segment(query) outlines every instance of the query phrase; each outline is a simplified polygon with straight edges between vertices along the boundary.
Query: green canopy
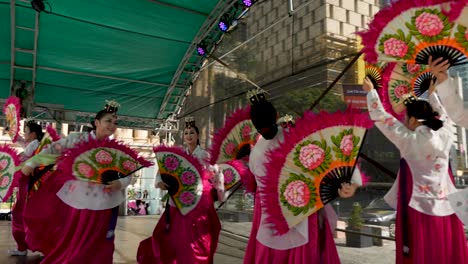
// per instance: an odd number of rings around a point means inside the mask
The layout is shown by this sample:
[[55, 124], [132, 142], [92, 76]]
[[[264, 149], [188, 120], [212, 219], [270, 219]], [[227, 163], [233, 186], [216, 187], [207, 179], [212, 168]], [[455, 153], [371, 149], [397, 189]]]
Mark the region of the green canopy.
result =
[[45, 12], [37, 13], [31, 6], [30, 1], [13, 1], [0, 0], [0, 98], [5, 99], [21, 86], [20, 81], [26, 81], [26, 86], [33, 108], [32, 114], [39, 109], [47, 109], [48, 114], [58, 111], [65, 113], [63, 119], [74, 119], [77, 113], [94, 113], [103, 107], [105, 100], [116, 100], [121, 104], [120, 115], [130, 117], [143, 123], [135, 126], [141, 126], [156, 121], [162, 121], [179, 110], [186, 94], [203, 61], [196, 51], [197, 45], [208, 38], [212, 42], [220, 39], [222, 33], [217, 28], [217, 23], [222, 15], [232, 9], [236, 0], [162, 0], [158, 1], [142, 0], [49, 0]]

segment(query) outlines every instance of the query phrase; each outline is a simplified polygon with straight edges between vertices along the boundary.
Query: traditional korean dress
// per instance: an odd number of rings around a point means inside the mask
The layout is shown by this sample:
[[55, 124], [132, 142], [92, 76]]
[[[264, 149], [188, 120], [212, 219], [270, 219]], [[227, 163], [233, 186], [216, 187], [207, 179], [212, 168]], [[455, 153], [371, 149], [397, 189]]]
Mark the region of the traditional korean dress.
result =
[[[27, 230], [27, 242], [33, 250], [42, 252], [45, 256], [41, 263], [54, 263], [58, 264], [67, 263], [89, 263], [104, 264], [113, 262], [114, 242], [114, 232], [118, 215], [118, 205], [125, 200], [122, 191], [108, 193], [104, 189], [104, 185], [85, 182], [76, 180], [72, 175], [67, 175], [56, 169], [42, 184], [38, 191], [31, 196], [26, 205], [24, 217]], [[95, 133], [74, 133], [53, 143], [50, 147], [44, 150], [34, 158], [29, 160], [26, 165], [36, 167], [40, 164], [37, 158], [41, 155], [58, 155], [64, 150], [84, 141], [88, 141], [91, 137], [95, 139]], [[123, 190], [130, 182], [130, 176], [120, 179]]]
[[[29, 248], [26, 242], [26, 236], [25, 229], [23, 221], [23, 216], [24, 208], [26, 203], [28, 192], [29, 177], [21, 177], [19, 180], [18, 191], [16, 195], [16, 201], [14, 206], [12, 209], [12, 234], [17, 244], [17, 251], [25, 251]], [[27, 144], [22, 155], [22, 161], [26, 160], [34, 155], [35, 150], [39, 147], [39, 141], [36, 139]]]
[[262, 136], [254, 147], [250, 155], [249, 166], [256, 179], [257, 187], [255, 198], [254, 215], [251, 232], [244, 260], [244, 264], [259, 264], [282, 263], [294, 264], [309, 263], [338, 264], [340, 262], [327, 215], [323, 209], [315, 213], [283, 235], [276, 235], [274, 229], [266, 223], [267, 215], [261, 206], [260, 190], [264, 187], [261, 180], [263, 177], [267, 177], [266, 172], [265, 165], [268, 161], [266, 158], [266, 153], [275, 148], [283, 141], [283, 131], [280, 127], [277, 134], [272, 140], [265, 140]]
[[[165, 211], [161, 216], [153, 232], [153, 236], [142, 241], [139, 246], [137, 256], [138, 263], [151, 264], [159, 263], [168, 264], [183, 264], [187, 263], [200, 264], [206, 264], [213, 263], [213, 258], [217, 247], [219, 235], [221, 228], [220, 220], [214, 207], [214, 201], [212, 193], [212, 184], [209, 179], [204, 179], [204, 190], [201, 199], [196, 207], [186, 215], [182, 215], [178, 209], [170, 198]], [[205, 168], [208, 169], [208, 153], [198, 145], [191, 155], [196, 157]], [[222, 183], [221, 186], [215, 186], [223, 193]], [[162, 180], [158, 174], [156, 184]], [[168, 231], [165, 227], [169, 227]]]
[[392, 207], [397, 209], [396, 236], [396, 263], [437, 263], [441, 264], [458, 263], [468, 263], [468, 248], [462, 224], [454, 212], [446, 196], [457, 191], [449, 174], [449, 152], [454, 140], [451, 129], [452, 125], [435, 94], [429, 95], [429, 100], [434, 110], [440, 114], [444, 124], [439, 130], [435, 131], [424, 125], [417, 127], [413, 132], [385, 111], [379, 99], [377, 92], [373, 90], [367, 94], [368, 107], [371, 118], [386, 137], [399, 148], [401, 157], [400, 170], [397, 179], [385, 199]]

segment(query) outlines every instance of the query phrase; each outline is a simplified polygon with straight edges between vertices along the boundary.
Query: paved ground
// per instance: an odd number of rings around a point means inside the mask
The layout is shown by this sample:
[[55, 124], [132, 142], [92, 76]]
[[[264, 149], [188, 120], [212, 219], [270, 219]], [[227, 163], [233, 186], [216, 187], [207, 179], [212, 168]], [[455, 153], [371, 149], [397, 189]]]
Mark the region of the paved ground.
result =
[[[116, 237], [116, 249], [114, 255], [114, 263], [119, 264], [136, 263], [135, 259], [138, 243], [145, 238], [151, 235], [157, 220], [157, 216], [135, 216], [133, 217], [121, 217], [118, 222]], [[251, 226], [250, 222], [236, 223], [224, 222], [217, 253], [215, 256], [215, 263], [226, 264], [241, 264], [246, 244], [246, 238], [249, 234]], [[342, 264], [372, 264], [370, 263], [388, 264], [395, 263], [394, 250], [394, 243], [390, 241], [384, 243], [383, 247], [374, 247], [358, 249], [344, 247], [344, 239], [336, 239], [336, 241]], [[27, 257], [11, 257], [7, 256], [7, 249], [14, 248], [15, 243], [11, 235], [11, 222], [7, 221], [0, 221], [0, 263], [5, 264], [35, 264], [40, 262], [40, 256], [36, 254], [31, 254]]]

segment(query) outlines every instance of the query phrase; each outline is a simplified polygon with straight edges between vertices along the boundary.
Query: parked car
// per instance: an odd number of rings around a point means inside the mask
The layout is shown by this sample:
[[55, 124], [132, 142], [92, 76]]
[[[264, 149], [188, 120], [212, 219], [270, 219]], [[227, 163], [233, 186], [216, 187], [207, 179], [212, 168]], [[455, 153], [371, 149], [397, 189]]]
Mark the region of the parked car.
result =
[[365, 224], [373, 225], [386, 226], [389, 228], [389, 232], [391, 237], [395, 237], [396, 210], [391, 207], [387, 204], [383, 198], [377, 198], [372, 201], [369, 205], [362, 210], [362, 216]]

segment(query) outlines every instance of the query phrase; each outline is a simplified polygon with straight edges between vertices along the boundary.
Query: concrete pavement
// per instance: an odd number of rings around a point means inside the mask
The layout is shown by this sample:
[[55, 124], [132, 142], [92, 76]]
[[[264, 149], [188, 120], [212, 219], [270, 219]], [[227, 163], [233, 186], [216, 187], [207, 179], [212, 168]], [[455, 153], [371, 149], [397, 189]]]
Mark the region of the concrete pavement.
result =
[[[117, 225], [116, 238], [116, 249], [114, 255], [114, 263], [119, 264], [123, 264], [136, 263], [136, 253], [139, 242], [151, 235], [154, 227], [158, 219], [158, 216], [129, 216], [125, 217], [120, 217]], [[215, 257], [215, 263], [226, 264], [241, 264], [251, 227], [251, 222], [234, 223], [230, 222], [223, 222], [223, 228]], [[390, 264], [395, 263], [395, 248], [393, 241], [385, 241], [383, 247], [357, 248], [349, 248], [344, 245], [344, 239], [336, 239], [336, 241], [342, 264]], [[5, 264], [33, 264], [41, 262], [39, 254], [29, 254], [28, 257], [11, 257], [7, 256], [7, 250], [15, 247], [15, 243], [11, 235], [11, 222], [7, 221], [0, 221], [0, 263]]]

